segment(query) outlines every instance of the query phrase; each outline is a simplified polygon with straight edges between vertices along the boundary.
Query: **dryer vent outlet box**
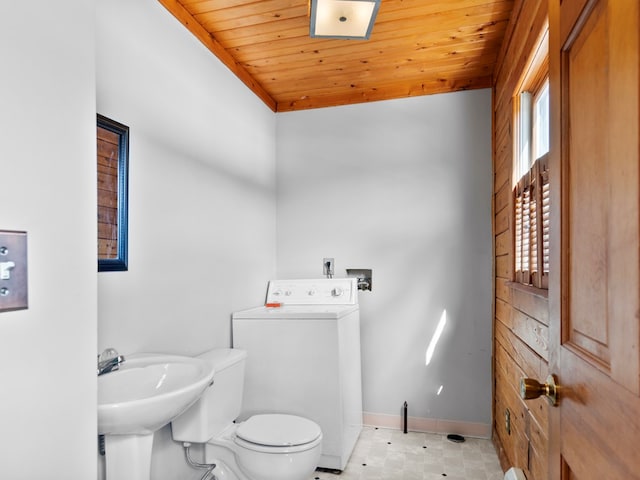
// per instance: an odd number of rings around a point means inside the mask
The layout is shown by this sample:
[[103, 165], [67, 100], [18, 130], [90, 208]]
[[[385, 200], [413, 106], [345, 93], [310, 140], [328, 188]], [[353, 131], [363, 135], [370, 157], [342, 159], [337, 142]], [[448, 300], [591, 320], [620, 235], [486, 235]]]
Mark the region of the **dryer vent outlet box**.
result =
[[347, 275], [348, 277], [353, 278], [353, 277], [357, 278], [357, 286], [359, 290], [365, 290], [372, 291], [372, 269], [346, 269]]

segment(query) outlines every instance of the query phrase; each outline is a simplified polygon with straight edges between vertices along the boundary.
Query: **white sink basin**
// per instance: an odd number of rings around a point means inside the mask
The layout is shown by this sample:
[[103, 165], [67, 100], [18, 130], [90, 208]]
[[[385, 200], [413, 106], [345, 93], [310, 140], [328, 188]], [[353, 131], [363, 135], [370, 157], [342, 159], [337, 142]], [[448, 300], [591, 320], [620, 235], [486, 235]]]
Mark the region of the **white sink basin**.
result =
[[209, 363], [200, 359], [181, 356], [161, 354], [134, 354], [127, 357], [118, 370], [98, 376], [98, 430], [100, 434], [111, 435], [149, 435], [170, 422], [195, 402], [212, 381], [214, 372]]

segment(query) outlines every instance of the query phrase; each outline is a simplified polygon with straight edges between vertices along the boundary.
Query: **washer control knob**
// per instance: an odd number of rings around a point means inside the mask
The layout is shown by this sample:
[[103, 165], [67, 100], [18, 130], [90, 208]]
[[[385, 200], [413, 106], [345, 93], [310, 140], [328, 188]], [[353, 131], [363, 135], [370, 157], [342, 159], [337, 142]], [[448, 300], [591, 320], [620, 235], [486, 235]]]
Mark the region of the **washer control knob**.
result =
[[331, 294], [333, 297], [337, 297], [342, 296], [343, 292], [343, 289], [339, 287], [334, 287], [336, 288], [332, 289]]
[[292, 294], [291, 290], [286, 290], [284, 294], [286, 295], [284, 296], [290, 296]]
[[316, 292], [315, 289], [311, 289], [309, 290], [308, 291], [308, 295], [310, 296], [314, 296]]

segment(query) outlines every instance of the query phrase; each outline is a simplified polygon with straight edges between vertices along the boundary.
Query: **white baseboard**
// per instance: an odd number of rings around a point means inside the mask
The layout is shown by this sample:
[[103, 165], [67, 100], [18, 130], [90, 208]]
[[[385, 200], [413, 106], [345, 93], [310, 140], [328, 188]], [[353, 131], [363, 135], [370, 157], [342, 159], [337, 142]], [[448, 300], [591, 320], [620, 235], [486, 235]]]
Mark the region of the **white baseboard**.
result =
[[[407, 427], [408, 431], [444, 434], [456, 434], [469, 437], [486, 438], [491, 438], [492, 428], [490, 424], [433, 419], [409, 416], [407, 420]], [[380, 414], [365, 412], [363, 414], [363, 424], [368, 426], [403, 430], [403, 418], [399, 415]]]

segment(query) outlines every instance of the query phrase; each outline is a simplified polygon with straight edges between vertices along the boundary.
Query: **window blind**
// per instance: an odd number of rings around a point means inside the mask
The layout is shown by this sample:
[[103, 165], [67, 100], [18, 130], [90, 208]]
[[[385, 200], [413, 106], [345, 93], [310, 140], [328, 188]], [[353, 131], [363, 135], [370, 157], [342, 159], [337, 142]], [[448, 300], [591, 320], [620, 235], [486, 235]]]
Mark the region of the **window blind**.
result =
[[547, 153], [533, 163], [531, 168], [520, 180], [514, 190], [515, 222], [515, 278], [517, 282], [542, 288], [548, 288], [549, 258], [549, 181]]

